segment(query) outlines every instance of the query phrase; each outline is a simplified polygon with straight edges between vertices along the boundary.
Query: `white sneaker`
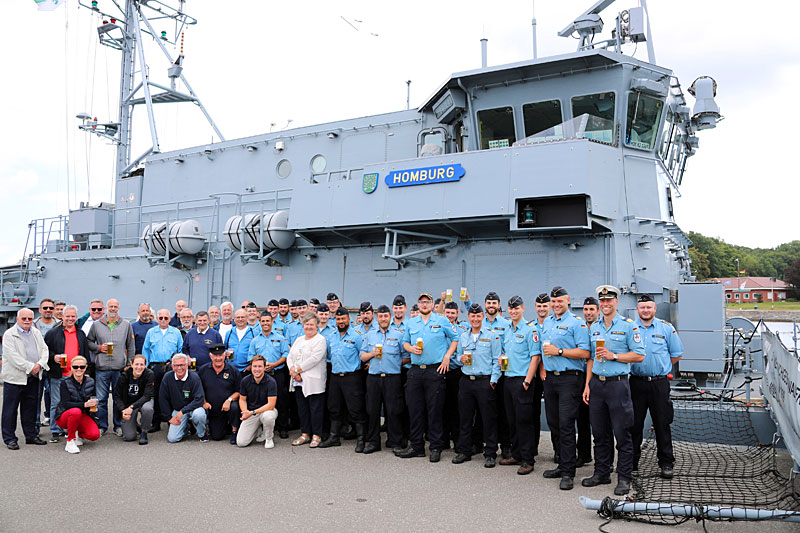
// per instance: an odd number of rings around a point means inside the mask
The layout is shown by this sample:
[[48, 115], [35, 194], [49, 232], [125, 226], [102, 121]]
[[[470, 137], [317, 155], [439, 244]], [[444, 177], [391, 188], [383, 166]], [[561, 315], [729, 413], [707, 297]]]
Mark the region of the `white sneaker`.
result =
[[274, 443], [273, 439], [266, 439], [264, 445], [265, 449], [270, 449], [274, 448]]
[[77, 432], [76, 432], [74, 440], [76, 446], [82, 446], [84, 445], [84, 441], [79, 437], [78, 436]]
[[256, 439], [256, 442], [265, 442], [267, 439], [265, 434], [262, 429], [262, 431], [259, 431], [259, 433]]
[[79, 449], [75, 439], [67, 441], [65, 448], [65, 451], [69, 453], [74, 454], [80, 453], [80, 449]]

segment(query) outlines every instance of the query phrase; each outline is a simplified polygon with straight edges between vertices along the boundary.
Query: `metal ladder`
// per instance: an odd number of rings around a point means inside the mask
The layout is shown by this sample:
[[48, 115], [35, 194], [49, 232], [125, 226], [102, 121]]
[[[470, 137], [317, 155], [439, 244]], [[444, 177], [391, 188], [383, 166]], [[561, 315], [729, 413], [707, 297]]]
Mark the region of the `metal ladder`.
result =
[[232, 282], [229, 262], [232, 256], [232, 252], [228, 247], [223, 247], [221, 251], [216, 252], [210, 251], [208, 256], [210, 264], [208, 267], [209, 271], [209, 305], [215, 305], [219, 306], [223, 302], [229, 300], [231, 296], [231, 286]]

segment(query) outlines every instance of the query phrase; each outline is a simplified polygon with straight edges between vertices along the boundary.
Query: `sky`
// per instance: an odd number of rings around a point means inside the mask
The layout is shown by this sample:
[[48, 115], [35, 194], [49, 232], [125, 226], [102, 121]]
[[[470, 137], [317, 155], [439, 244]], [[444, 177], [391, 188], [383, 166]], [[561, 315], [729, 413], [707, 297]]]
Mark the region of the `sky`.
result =
[[[480, 37], [488, 38], [488, 64], [498, 65], [532, 58], [531, 18], [535, 9], [539, 58], [574, 51], [577, 41], [558, 37], [557, 33], [592, 4], [587, 0], [513, 0], [491, 3], [470, 0], [433, 2], [413, 0], [402, 2], [347, 1], [267, 2], [256, 0], [187, 0], [185, 10], [200, 21], [185, 31], [185, 75], [228, 140], [280, 129], [405, 109], [409, 79], [411, 107], [419, 106], [451, 73], [480, 67]], [[800, 2], [781, 1], [770, 4], [769, 16], [754, 11], [752, 1], [649, 0], [652, 34], [657, 64], [672, 69], [686, 89], [697, 76], [710, 75], [718, 82], [717, 102], [725, 119], [714, 129], [700, 132], [700, 149], [688, 162], [680, 197], [675, 203], [676, 220], [682, 229], [721, 238], [730, 243], [754, 247], [771, 247], [800, 238], [793, 216], [800, 189], [792, 128], [800, 122], [800, 107], [792, 104], [800, 79], [800, 44], [792, 32], [776, 27], [779, 20], [798, 20]], [[102, 121], [117, 121], [119, 53], [97, 44], [98, 15], [70, 0], [54, 12], [38, 12], [33, 1], [4, 2], [4, 15], [0, 21], [0, 66], [5, 78], [0, 87], [4, 126], [0, 131], [0, 183], [5, 186], [0, 219], [6, 235], [0, 241], [0, 265], [15, 263], [24, 256], [30, 219], [65, 214], [83, 202], [113, 201], [113, 147], [106, 141], [78, 130], [76, 115], [85, 111]], [[216, 138], [196, 106], [155, 107], [162, 151], [208, 143]], [[145, 52], [154, 81], [165, 83], [168, 63], [154, 44], [147, 42]], [[143, 107], [136, 110], [133, 152], [137, 156], [149, 142]], [[608, 37], [618, 11], [638, 4], [638, 0], [619, 0], [602, 13]], [[646, 46], [626, 45], [626, 52], [646, 61]], [[114, 9], [112, 0], [99, 0], [101, 8]], [[175, 29], [156, 21], [156, 31]]]

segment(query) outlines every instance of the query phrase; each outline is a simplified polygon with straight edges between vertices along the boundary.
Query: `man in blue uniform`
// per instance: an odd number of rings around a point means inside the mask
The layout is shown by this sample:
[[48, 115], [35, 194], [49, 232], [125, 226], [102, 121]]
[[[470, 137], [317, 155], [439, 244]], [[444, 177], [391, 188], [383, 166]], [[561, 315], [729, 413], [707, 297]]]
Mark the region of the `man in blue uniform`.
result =
[[[277, 319], [279, 311], [279, 301], [276, 299], [270, 299], [267, 305], [267, 312], [273, 316], [273, 320]], [[260, 313], [259, 316], [260, 318]]]
[[208, 432], [212, 441], [223, 440], [230, 429], [232, 433], [230, 444], [236, 445], [236, 433], [240, 424], [241, 412], [238, 401], [240, 382], [240, 374], [225, 358], [225, 344], [218, 343], [210, 346], [209, 351], [211, 363], [200, 367], [197, 373], [201, 380], [204, 393], [204, 402], [203, 406], [207, 413]]
[[273, 331], [282, 335], [285, 337], [285, 326], [289, 324], [293, 319], [290, 315], [290, 301], [284, 297], [278, 300], [278, 316], [274, 318]]
[[[155, 384], [155, 389], [160, 390], [161, 382], [165, 373], [170, 370], [169, 363], [174, 354], [181, 352], [183, 344], [183, 338], [178, 329], [170, 325], [171, 316], [167, 309], [160, 309], [157, 313], [158, 327], [151, 328], [145, 336], [145, 341], [142, 348], [142, 352], [145, 357], [147, 366], [154, 372]], [[152, 433], [160, 430], [161, 416], [159, 394], [154, 395], [154, 412], [152, 426], [147, 432]]]
[[655, 431], [657, 454], [661, 477], [670, 480], [673, 476], [674, 459], [670, 425], [673, 419], [673, 409], [670, 397], [670, 386], [667, 376], [670, 372], [673, 364], [682, 357], [683, 347], [675, 328], [669, 323], [655, 317], [657, 307], [653, 299], [648, 293], [638, 298], [637, 310], [639, 317], [635, 323], [639, 328], [645, 348], [645, 358], [643, 362], [631, 364], [630, 390], [634, 413], [634, 422], [631, 430], [634, 457], [633, 462], [633, 470], [637, 470], [640, 457], [645, 418], [649, 408]]
[[290, 311], [293, 318], [284, 328], [284, 335], [290, 347], [293, 345], [296, 339], [304, 335], [303, 328], [299, 318], [303, 316], [307, 310], [307, 302], [302, 299], [295, 302], [294, 311]]
[[248, 365], [255, 355], [261, 355], [265, 360], [265, 373], [276, 381], [277, 393], [277, 418], [275, 428], [282, 440], [288, 438], [289, 422], [289, 408], [288, 373], [285, 362], [289, 352], [289, 345], [285, 338], [274, 330], [273, 323], [279, 322], [280, 318], [274, 320], [270, 313], [264, 311], [260, 318], [261, 333], [253, 339], [249, 347], [248, 356]]
[[[455, 450], [459, 439], [461, 424], [459, 413], [459, 387], [462, 376], [461, 367], [457, 361], [457, 357], [451, 357], [449, 370], [445, 377], [446, 382], [444, 416], [444, 432], [443, 437], [445, 444], [445, 448], [449, 448], [451, 440]], [[454, 302], [446, 302], [444, 309], [444, 314], [456, 334], [457, 338], [464, 332], [470, 329], [469, 323], [458, 321], [459, 313], [458, 304]]]
[[[337, 295], [331, 292], [327, 294], [325, 303], [329, 309], [330, 315], [328, 321], [329, 325], [335, 330], [336, 326], [335, 317], [335, 312], [339, 309], [340, 305], [340, 301]], [[319, 302], [316, 304], [319, 305]]]
[[508, 303], [508, 311], [511, 322], [505, 333], [503, 340], [503, 358], [507, 359], [507, 363], [501, 363], [500, 368], [505, 377], [505, 405], [512, 445], [510, 458], [500, 460], [500, 465], [520, 465], [517, 472], [520, 476], [530, 474], [534, 469], [535, 458], [538, 452], [538, 438], [534, 431], [533, 384], [541, 353], [541, 345], [538, 332], [524, 318], [524, 302], [520, 296], [512, 296]]
[[186, 335], [183, 343], [182, 352], [188, 355], [191, 359], [195, 359], [195, 369], [199, 368], [211, 362], [209, 354], [209, 347], [214, 344], [222, 344], [223, 340], [218, 332], [210, 327], [210, 320], [207, 311], [201, 311], [196, 314], [195, 322], [196, 326], [189, 331]]
[[501, 374], [499, 360], [502, 350], [502, 342], [497, 332], [485, 326], [484, 322], [485, 316], [479, 304], [472, 304], [468, 310], [470, 329], [461, 333], [455, 357], [462, 369], [463, 375], [458, 397], [461, 428], [456, 448], [457, 454], [451, 461], [456, 465], [472, 459], [473, 423], [476, 416], [482, 420], [482, 441], [484, 445], [484, 467], [493, 468], [496, 462], [497, 448], [497, 414], [495, 402], [495, 388]]
[[381, 450], [380, 433], [381, 407], [383, 404], [387, 427], [387, 443], [393, 450], [402, 451], [401, 443], [403, 438], [402, 427], [403, 395], [400, 375], [403, 358], [403, 350], [401, 346], [402, 330], [391, 328], [391, 312], [388, 307], [382, 305], [377, 308], [377, 328], [369, 330], [363, 340], [360, 350], [360, 359], [369, 364], [369, 368], [366, 383], [366, 407], [368, 419], [364, 453], [368, 454]]
[[[396, 295], [392, 304], [392, 319], [389, 327], [398, 334], [400, 341], [400, 347], [402, 355], [402, 365], [400, 375], [401, 384], [402, 404], [401, 418], [402, 420], [402, 439], [399, 447], [405, 450], [410, 436], [410, 417], [405, 399], [405, 395], [408, 371], [411, 367], [410, 360], [410, 355], [403, 348], [402, 340], [406, 329], [407, 321], [406, 316], [407, 304], [403, 295]], [[403, 450], [392, 450], [398, 453]]]
[[[495, 387], [495, 403], [497, 411], [497, 434], [502, 458], [507, 459], [511, 457], [511, 439], [505, 410], [504, 395], [504, 390], [505, 378], [501, 375]], [[497, 333], [501, 340], [504, 338], [505, 332], [510, 323], [508, 319], [502, 316], [501, 304], [499, 295], [496, 292], [492, 291], [485, 296], [485, 312], [484, 325]], [[482, 432], [480, 419], [476, 419], [476, 429], [480, 429], [481, 434]]]
[[401, 458], [424, 457], [425, 453], [423, 436], [427, 414], [427, 432], [430, 444], [430, 462], [439, 462], [444, 445], [443, 436], [443, 413], [445, 390], [445, 374], [449, 369], [450, 359], [457, 346], [457, 336], [445, 317], [433, 313], [433, 296], [429, 293], [422, 293], [418, 299], [420, 315], [409, 320], [403, 339], [403, 347], [411, 356], [412, 367], [408, 374], [406, 397], [410, 415], [410, 445], [408, 449], [398, 454]]
[[[577, 423], [578, 430], [577, 447], [577, 467], [581, 467], [592, 462], [592, 455], [591, 451], [592, 443], [590, 417], [588, 405], [581, 401], [579, 404]], [[583, 316], [587, 326], [590, 328], [593, 323], [597, 321], [599, 312], [599, 303], [595, 297], [587, 297], [583, 303]]]
[[354, 327], [357, 333], [363, 336], [371, 329], [377, 329], [377, 325], [374, 320], [374, 310], [370, 301], [366, 301], [361, 303], [359, 312], [361, 317], [361, 322]]
[[553, 313], [545, 319], [542, 326], [543, 362], [546, 373], [544, 384], [544, 392], [546, 416], [559, 462], [557, 468], [544, 471], [543, 478], [561, 479], [559, 486], [561, 490], [569, 490], [573, 489], [576, 464], [576, 434], [575, 427], [579, 404], [585, 381], [586, 361], [590, 354], [588, 329], [584, 321], [569, 311], [570, 298], [565, 288], [556, 285], [550, 292], [550, 302]]
[[610, 476], [613, 467], [611, 450], [616, 438], [618, 457], [617, 464], [618, 482], [613, 494], [621, 496], [629, 493], [633, 462], [633, 447], [630, 430], [634, 420], [628, 379], [631, 363], [643, 362], [645, 353], [640, 330], [632, 320], [623, 317], [617, 313], [619, 288], [604, 284], [596, 289], [603, 318], [591, 326], [590, 331], [593, 358], [587, 362], [587, 377], [582, 399], [589, 405], [595, 444], [595, 466], [593, 475], [582, 480], [582, 486], [589, 487], [611, 483]]
[[347, 310], [341, 307], [336, 312], [337, 333], [332, 339], [330, 348], [331, 362], [331, 373], [327, 388], [327, 404], [331, 422], [329, 437], [320, 444], [319, 448], [324, 448], [341, 445], [340, 439], [341, 431], [347, 414], [355, 426], [356, 442], [355, 453], [364, 452], [366, 424], [365, 400], [360, 357], [363, 336], [350, 326], [350, 319]]

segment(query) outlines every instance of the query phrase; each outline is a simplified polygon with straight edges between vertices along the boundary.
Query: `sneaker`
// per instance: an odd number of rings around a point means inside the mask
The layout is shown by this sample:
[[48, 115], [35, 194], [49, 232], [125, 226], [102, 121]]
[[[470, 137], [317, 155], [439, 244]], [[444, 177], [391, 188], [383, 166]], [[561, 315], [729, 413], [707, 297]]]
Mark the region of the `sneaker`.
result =
[[202, 436], [199, 437], [200, 441], [204, 443], [208, 442], [209, 441], [209, 437], [207, 433]]
[[69, 453], [74, 454], [80, 453], [80, 449], [75, 441], [77, 439], [75, 439], [67, 441], [65, 447], [65, 451]]
[[76, 445], [78, 446], [82, 446], [84, 445], [84, 441], [79, 437], [78, 436], [77, 431], [74, 439], [73, 439]]
[[114, 433], [117, 437], [121, 437], [123, 436], [123, 432], [121, 428], [122, 427], [114, 429]]
[[264, 445], [265, 449], [270, 449], [274, 448], [274, 443], [273, 439], [266, 439]]
[[48, 417], [44, 417], [42, 420], [42, 426], [46, 426], [49, 425], [50, 421], [50, 418]]
[[256, 439], [256, 442], [264, 442], [267, 440], [266, 436], [263, 431], [260, 431]]
[[58, 434], [52, 434], [49, 440], [50, 443], [58, 443], [60, 440], [60, 435]]
[[140, 436], [139, 442], [138, 440], [139, 445], [147, 445], [149, 441], [148, 442], [148, 437], [146, 432], [142, 432]]
[[106, 432], [107, 430], [100, 429], [99, 432], [99, 436], [98, 438], [103, 436]]

